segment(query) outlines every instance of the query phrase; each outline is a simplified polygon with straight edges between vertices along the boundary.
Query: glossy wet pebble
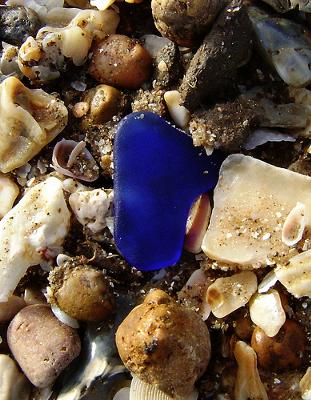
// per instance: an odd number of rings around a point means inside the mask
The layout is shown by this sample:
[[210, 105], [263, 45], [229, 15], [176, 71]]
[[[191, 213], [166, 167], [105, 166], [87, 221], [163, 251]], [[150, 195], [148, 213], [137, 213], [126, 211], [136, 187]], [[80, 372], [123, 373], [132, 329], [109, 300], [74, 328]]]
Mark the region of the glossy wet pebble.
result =
[[150, 55], [139, 42], [124, 35], [114, 34], [98, 43], [94, 50], [89, 71], [92, 76], [97, 80], [102, 83], [122, 88], [133, 89], [138, 88], [150, 77], [152, 64], [152, 59]]
[[40, 305], [38, 304], [29, 306], [20, 311], [12, 321], [8, 329], [7, 338], [10, 349], [14, 357], [26, 376], [35, 386], [43, 388], [51, 385], [62, 371], [79, 355], [81, 347], [80, 339], [76, 331], [58, 320], [47, 305]]
[[133, 113], [124, 118], [119, 125], [115, 140], [114, 155], [115, 174], [114, 178], [115, 210], [115, 242], [120, 252], [130, 264], [142, 270], [149, 270], [162, 268], [175, 264], [178, 260], [182, 250], [186, 228], [187, 217], [191, 206], [196, 197], [203, 193], [213, 189], [217, 182], [219, 168], [224, 156], [216, 151], [209, 158], [202, 148], [195, 148], [190, 137], [168, 123], [162, 118], [150, 112]]
[[3, 41], [13, 45], [20, 45], [30, 36], [35, 37], [37, 32], [41, 26], [41, 24], [37, 15], [34, 11], [29, 8], [18, 6], [0, 6], [0, 41]]

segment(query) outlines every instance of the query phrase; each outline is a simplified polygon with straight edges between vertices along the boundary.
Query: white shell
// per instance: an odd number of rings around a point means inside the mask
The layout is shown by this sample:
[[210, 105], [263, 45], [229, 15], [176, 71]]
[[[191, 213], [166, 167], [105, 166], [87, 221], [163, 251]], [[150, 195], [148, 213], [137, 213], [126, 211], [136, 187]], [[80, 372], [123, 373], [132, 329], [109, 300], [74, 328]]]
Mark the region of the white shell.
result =
[[278, 279], [275, 274], [274, 270], [272, 270], [266, 275], [265, 276], [258, 286], [258, 293], [263, 293], [267, 292], [270, 288], [274, 286], [278, 280]]
[[79, 328], [79, 324], [77, 320], [71, 317], [66, 313], [59, 308], [59, 307], [54, 304], [52, 304], [51, 307], [51, 309], [56, 318], [61, 322], [75, 329]]
[[219, 278], [211, 285], [209, 287], [206, 294], [206, 298], [212, 310], [212, 313], [218, 318], [223, 318], [239, 308], [247, 304], [251, 297], [257, 291], [257, 277], [252, 271], [245, 271], [243, 272], [237, 273], [229, 277]]
[[[172, 398], [161, 391], [154, 385], [151, 385], [140, 380], [138, 377], [134, 375], [131, 383], [129, 400], [172, 400]], [[185, 397], [178, 396], [175, 400], [197, 400], [198, 396], [198, 393], [195, 389], [189, 396]]]
[[282, 306], [281, 300], [279, 294], [276, 290], [272, 290], [267, 293], [263, 294], [255, 294], [250, 301], [249, 307], [251, 320], [264, 331], [266, 335], [270, 337], [274, 337], [278, 333], [280, 329], [286, 321], [286, 315], [284, 310]]
[[282, 233], [282, 242], [289, 246], [293, 246], [299, 242], [302, 238], [304, 231], [306, 223], [306, 216], [305, 218], [306, 210], [306, 205], [300, 202], [297, 202], [296, 206], [291, 210], [286, 219], [283, 226]]
[[164, 99], [166, 103], [171, 117], [177, 126], [183, 129], [188, 125], [190, 118], [190, 113], [188, 109], [182, 105], [181, 106], [182, 102], [181, 94], [176, 90], [172, 90], [174, 91], [168, 91], [164, 93]]

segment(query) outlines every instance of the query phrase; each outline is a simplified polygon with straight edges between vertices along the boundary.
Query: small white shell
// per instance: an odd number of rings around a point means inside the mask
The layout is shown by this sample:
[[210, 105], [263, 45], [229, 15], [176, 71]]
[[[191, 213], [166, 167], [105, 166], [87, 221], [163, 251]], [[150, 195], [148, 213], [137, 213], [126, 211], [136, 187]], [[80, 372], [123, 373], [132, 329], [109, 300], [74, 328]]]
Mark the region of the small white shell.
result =
[[283, 226], [282, 233], [282, 242], [288, 246], [293, 246], [299, 242], [302, 238], [305, 227], [306, 221], [305, 215], [306, 213], [306, 207], [304, 203], [297, 202], [296, 206], [291, 210], [286, 219]]
[[[154, 385], [151, 385], [140, 380], [138, 377], [134, 375], [131, 383], [129, 400], [172, 400], [172, 398], [161, 391]], [[177, 397], [176, 400], [197, 400], [198, 397], [198, 393], [195, 389], [189, 396], [185, 397]]]
[[266, 275], [265, 276], [258, 286], [258, 293], [266, 293], [269, 289], [275, 285], [278, 280], [278, 279], [275, 274], [274, 270], [272, 270]]
[[182, 105], [181, 106], [182, 101], [181, 94], [176, 90], [172, 90], [174, 91], [168, 91], [164, 93], [164, 99], [166, 103], [171, 117], [177, 126], [183, 129], [188, 125], [190, 118], [190, 113], [188, 109]]
[[272, 290], [267, 293], [263, 294], [255, 294], [250, 301], [249, 307], [250, 313], [250, 317], [253, 322], [263, 330], [268, 337], [274, 337], [278, 333], [280, 329], [286, 321], [286, 315], [284, 310], [282, 306], [281, 300], [279, 294], [276, 290]]
[[59, 308], [59, 307], [54, 304], [52, 304], [51, 307], [51, 309], [56, 318], [63, 323], [75, 329], [79, 328], [79, 324], [77, 320], [71, 317], [66, 313]]

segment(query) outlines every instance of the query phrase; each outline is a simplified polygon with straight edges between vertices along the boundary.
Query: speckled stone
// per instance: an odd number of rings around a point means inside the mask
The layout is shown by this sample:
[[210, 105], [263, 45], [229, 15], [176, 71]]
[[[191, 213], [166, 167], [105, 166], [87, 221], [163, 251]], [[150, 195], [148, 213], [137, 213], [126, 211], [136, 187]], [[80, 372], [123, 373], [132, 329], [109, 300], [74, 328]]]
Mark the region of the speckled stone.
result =
[[174, 265], [180, 257], [184, 239], [187, 218], [191, 205], [197, 196], [214, 188], [217, 182], [220, 166], [224, 158], [223, 154], [215, 151], [211, 156], [207, 156], [204, 149], [193, 146], [191, 138], [182, 131], [177, 129], [160, 117], [150, 112], [128, 114], [119, 124], [115, 139], [114, 150], [114, 158], [115, 172], [114, 176], [115, 210], [115, 242], [119, 251], [130, 264], [141, 270], [152, 270]]

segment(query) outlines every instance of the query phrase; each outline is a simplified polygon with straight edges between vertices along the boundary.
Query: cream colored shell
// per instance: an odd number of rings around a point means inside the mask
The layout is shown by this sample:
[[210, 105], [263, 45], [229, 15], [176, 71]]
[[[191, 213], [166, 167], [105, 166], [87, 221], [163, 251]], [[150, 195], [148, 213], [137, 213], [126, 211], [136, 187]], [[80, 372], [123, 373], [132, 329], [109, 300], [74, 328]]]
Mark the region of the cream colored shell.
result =
[[65, 201], [62, 186], [62, 182], [56, 178], [50, 177], [45, 181], [29, 189], [24, 196], [14, 208], [6, 214], [0, 222], [0, 302], [5, 302], [13, 292], [22, 277], [30, 266], [36, 265], [45, 260], [45, 257], [48, 251], [58, 249], [61, 253], [61, 245], [69, 230], [70, 214]]
[[249, 269], [272, 264], [276, 261], [281, 262], [287, 258], [292, 250], [282, 242], [282, 229], [285, 219], [299, 201], [306, 206], [305, 221], [306, 228], [311, 226], [311, 178], [291, 171], [273, 166], [248, 156], [240, 154], [235, 154], [229, 156], [224, 162], [221, 168], [219, 181], [214, 193], [214, 206], [209, 227], [203, 241], [202, 249], [211, 259], [230, 264], [237, 264], [240, 268]]
[[300, 387], [302, 398], [304, 400], [311, 400], [311, 367], [309, 367], [301, 380], [299, 385]]
[[0, 171], [5, 173], [24, 165], [37, 154], [45, 146], [51, 141], [63, 130], [67, 123], [68, 111], [62, 102], [51, 95], [40, 89], [27, 89], [16, 77], [10, 77], [1, 82], [0, 88]]

